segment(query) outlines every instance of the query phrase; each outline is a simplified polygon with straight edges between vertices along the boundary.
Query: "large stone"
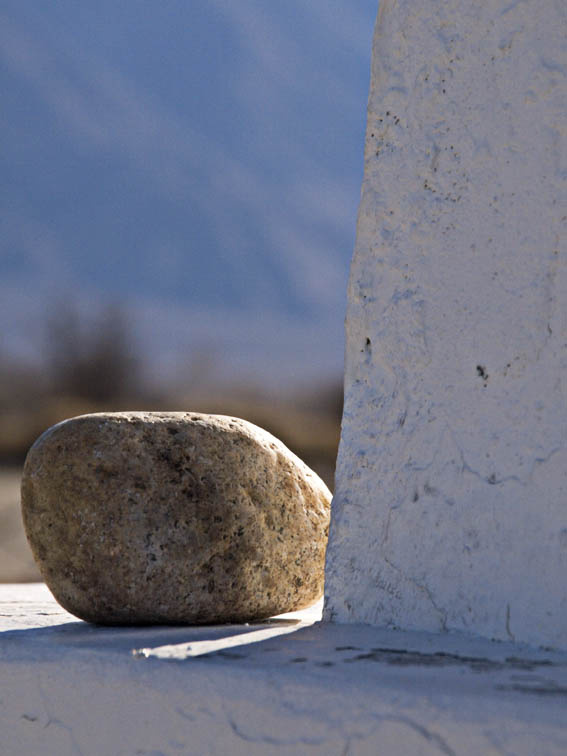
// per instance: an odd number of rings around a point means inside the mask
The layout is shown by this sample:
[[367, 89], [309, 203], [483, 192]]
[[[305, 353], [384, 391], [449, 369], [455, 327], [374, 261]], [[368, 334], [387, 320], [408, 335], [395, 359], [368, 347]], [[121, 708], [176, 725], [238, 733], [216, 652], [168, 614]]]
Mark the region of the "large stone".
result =
[[22, 510], [27, 536], [46, 583], [64, 608], [87, 621], [112, 624], [159, 623], [211, 623], [251, 620], [305, 607], [322, 595], [325, 552], [329, 519], [330, 494], [324, 483], [277, 439], [249, 422], [230, 417], [190, 413], [127, 413], [90, 414], [67, 420], [46, 431], [32, 446], [26, 461], [22, 484]]

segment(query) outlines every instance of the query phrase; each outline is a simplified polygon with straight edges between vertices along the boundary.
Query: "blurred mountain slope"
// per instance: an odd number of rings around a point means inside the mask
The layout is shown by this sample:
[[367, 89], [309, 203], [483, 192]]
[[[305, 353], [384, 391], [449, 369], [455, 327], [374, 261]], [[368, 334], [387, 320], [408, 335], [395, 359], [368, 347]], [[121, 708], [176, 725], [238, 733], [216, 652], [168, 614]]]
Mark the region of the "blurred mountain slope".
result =
[[[128, 305], [151, 357], [157, 358], [206, 343], [244, 371], [248, 363], [256, 370], [289, 368], [290, 375], [300, 374], [304, 364], [321, 364], [321, 371], [341, 366], [342, 324], [347, 273], [351, 254], [362, 167], [362, 149], [374, 2], [292, 2], [269, 7], [255, 0], [198, 2], [97, 2], [5, 0], [0, 11], [0, 51], [3, 106], [0, 112], [1, 147], [0, 293], [2, 350], [30, 358], [36, 353], [42, 319], [54, 301], [71, 295], [86, 307], [103, 299]], [[249, 358], [245, 358], [250, 329], [254, 334]]]

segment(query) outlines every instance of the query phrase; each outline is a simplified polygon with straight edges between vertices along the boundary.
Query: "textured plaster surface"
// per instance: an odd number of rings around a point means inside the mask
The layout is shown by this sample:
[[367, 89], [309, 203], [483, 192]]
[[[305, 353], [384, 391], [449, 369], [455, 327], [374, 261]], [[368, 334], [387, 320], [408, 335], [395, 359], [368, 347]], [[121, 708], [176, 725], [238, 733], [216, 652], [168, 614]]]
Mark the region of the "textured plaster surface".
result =
[[[97, 627], [77, 620], [57, 605], [43, 585], [0, 586], [0, 753], [7, 756], [99, 756], [106, 753], [121, 756], [258, 756], [312, 754], [319, 756], [362, 756], [418, 754], [422, 756], [558, 756], [566, 752], [567, 654], [537, 650], [509, 642], [492, 643], [463, 635], [392, 631], [364, 625], [310, 624], [316, 616], [308, 611], [249, 626], [112, 628]], [[132, 654], [141, 647], [165, 648], [180, 648], [180, 654], [167, 656]], [[265, 640], [234, 647], [233, 641], [252, 632], [264, 632]], [[194, 657], [183, 651], [207, 642], [212, 652]]]
[[45, 581], [63, 606], [83, 619], [99, 623], [136, 624], [177, 623], [200, 624], [257, 619], [308, 606], [322, 596], [331, 494], [319, 477], [272, 435], [245, 420], [225, 416], [183, 412], [159, 413], [126, 412], [83, 415], [53, 426], [38, 439], [28, 454], [22, 478], [22, 513], [28, 539]]
[[498, 638], [567, 648], [567, 277], [565, 230], [567, 218], [567, 6], [563, 0], [492, 0], [478, 4], [465, 0], [382, 0], [375, 34], [366, 141], [365, 171], [347, 308], [346, 397], [327, 563], [325, 616], [331, 619], [437, 631], [458, 629]]

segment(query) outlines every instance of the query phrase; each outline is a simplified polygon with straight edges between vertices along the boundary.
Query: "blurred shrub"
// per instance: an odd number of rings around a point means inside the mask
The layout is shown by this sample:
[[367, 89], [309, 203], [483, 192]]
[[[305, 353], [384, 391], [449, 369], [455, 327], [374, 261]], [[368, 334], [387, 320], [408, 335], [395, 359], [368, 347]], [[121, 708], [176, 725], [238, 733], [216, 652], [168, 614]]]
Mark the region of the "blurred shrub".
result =
[[51, 380], [51, 393], [61, 396], [76, 397], [95, 402], [107, 402], [133, 395], [139, 391], [141, 361], [137, 356], [132, 335], [123, 312], [118, 306], [113, 305], [106, 307], [95, 321], [88, 321], [80, 316], [76, 308], [68, 303], [59, 305], [47, 321], [45, 346], [47, 367]]
[[46, 319], [45, 338], [43, 348], [45, 369], [27, 367], [0, 359], [0, 465], [21, 464], [31, 444], [47, 428], [63, 419], [90, 412], [126, 410], [198, 411], [238, 416], [263, 427], [281, 440], [321, 476], [332, 487], [342, 411], [342, 383], [337, 380], [324, 385], [281, 395], [268, 395], [255, 387], [218, 384], [213, 371], [206, 381], [197, 382], [191, 379], [191, 372], [175, 386], [164, 385], [150, 393], [144, 383], [143, 362], [124, 313], [116, 306], [104, 308], [96, 317], [86, 318], [71, 303], [60, 303]]

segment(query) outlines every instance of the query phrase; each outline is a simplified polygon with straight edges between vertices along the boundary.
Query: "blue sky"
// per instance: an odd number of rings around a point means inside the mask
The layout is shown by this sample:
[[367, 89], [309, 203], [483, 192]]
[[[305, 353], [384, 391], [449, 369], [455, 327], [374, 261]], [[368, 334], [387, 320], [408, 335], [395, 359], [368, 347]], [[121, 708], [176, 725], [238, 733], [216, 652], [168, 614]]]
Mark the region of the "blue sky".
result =
[[6, 353], [35, 354], [45, 313], [59, 300], [70, 297], [87, 309], [118, 301], [128, 309], [150, 358], [163, 365], [190, 360], [191, 351], [209, 345], [221, 367], [244, 376], [247, 368], [268, 378], [285, 367], [291, 379], [341, 369], [342, 325], [348, 266], [352, 251], [360, 186], [372, 32], [376, 10], [375, 2], [290, 2], [269, 7], [255, 0], [195, 2], [107, 2], [5, 0], [0, 11], [0, 60], [4, 104], [1, 115], [2, 219], [0, 233], [0, 291], [3, 301], [1, 349]]

